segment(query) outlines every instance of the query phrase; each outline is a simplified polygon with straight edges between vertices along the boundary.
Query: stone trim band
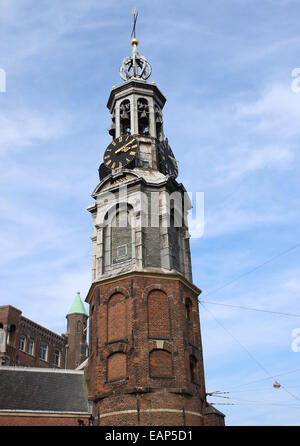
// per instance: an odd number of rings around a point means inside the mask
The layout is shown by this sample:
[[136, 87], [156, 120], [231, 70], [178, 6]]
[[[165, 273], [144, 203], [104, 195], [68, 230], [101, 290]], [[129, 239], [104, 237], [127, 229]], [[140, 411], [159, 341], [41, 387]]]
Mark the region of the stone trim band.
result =
[[[99, 416], [100, 419], [105, 417], [123, 414], [137, 414], [138, 412], [143, 413], [163, 412], [178, 413], [182, 414], [182, 410], [176, 409], [166, 409], [163, 408], [159, 409], [142, 409], [138, 411], [137, 409], [127, 410], [118, 411], [106, 413]], [[194, 415], [196, 416], [203, 417], [203, 415], [197, 412], [196, 412], [185, 410], [185, 414]]]

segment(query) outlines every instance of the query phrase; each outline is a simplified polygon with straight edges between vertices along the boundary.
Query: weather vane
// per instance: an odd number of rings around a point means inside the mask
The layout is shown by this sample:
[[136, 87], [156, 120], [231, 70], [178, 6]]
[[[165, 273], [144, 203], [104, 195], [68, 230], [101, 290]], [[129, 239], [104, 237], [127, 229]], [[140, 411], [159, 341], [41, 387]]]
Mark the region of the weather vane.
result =
[[132, 38], [136, 38], [136, 25], [138, 14], [136, 10], [136, 7], [134, 7], [132, 11], [132, 16], [133, 14], [134, 20], [133, 29], [131, 35]]
[[131, 79], [135, 79], [146, 80], [150, 77], [152, 70], [151, 66], [144, 56], [140, 55], [138, 52], [137, 47], [139, 43], [138, 39], [136, 37], [136, 25], [138, 14], [134, 6], [132, 13], [134, 20], [131, 36], [132, 53], [131, 56], [125, 57], [120, 68], [120, 75], [123, 80], [127, 81]]

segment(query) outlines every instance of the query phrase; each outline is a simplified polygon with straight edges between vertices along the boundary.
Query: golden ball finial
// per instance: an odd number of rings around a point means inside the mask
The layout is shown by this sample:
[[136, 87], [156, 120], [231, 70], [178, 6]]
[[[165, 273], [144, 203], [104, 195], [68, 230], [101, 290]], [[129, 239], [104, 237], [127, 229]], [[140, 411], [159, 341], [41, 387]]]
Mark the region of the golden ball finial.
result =
[[131, 39], [131, 45], [133, 46], [134, 45], [138, 46], [139, 42], [137, 38], [135, 37]]

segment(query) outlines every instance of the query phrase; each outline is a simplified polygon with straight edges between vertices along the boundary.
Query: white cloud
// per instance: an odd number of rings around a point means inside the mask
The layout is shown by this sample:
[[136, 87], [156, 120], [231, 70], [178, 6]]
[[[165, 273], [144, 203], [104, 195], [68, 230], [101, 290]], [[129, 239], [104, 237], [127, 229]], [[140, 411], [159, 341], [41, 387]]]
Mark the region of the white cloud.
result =
[[265, 169], [277, 169], [282, 170], [293, 166], [294, 154], [293, 147], [273, 145], [268, 145], [260, 147], [246, 146], [239, 146], [228, 150], [226, 159], [223, 163], [218, 165], [215, 170], [215, 184], [221, 184], [239, 179], [246, 175]]
[[2, 112], [0, 114], [0, 155], [4, 154], [9, 150], [14, 150], [31, 145], [37, 142], [43, 142], [52, 139], [57, 139], [65, 135], [69, 129], [69, 116], [66, 114], [43, 114], [39, 111], [26, 109]]
[[247, 125], [252, 125], [256, 131], [273, 131], [273, 137], [288, 137], [300, 135], [300, 128], [299, 124], [300, 116], [300, 96], [294, 93], [291, 88], [292, 76], [286, 84], [279, 83], [275, 83], [268, 87], [262, 94], [260, 98], [252, 102], [238, 104], [236, 111], [235, 118]]

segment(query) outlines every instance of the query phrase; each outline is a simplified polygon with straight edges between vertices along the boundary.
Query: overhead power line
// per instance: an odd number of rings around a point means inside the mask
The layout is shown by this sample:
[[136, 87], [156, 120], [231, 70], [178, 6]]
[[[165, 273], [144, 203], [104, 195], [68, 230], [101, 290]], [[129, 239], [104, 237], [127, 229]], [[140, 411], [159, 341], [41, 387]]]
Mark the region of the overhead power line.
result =
[[[200, 301], [200, 303], [206, 311], [210, 313], [213, 318], [223, 329], [225, 331], [241, 346], [243, 350], [245, 350], [249, 357], [264, 371], [269, 378], [273, 379], [275, 378], [274, 374], [273, 377], [268, 371], [253, 355], [233, 334], [216, 318], [210, 310], [208, 310]], [[300, 398], [288, 390], [285, 386], [281, 385], [281, 388], [287, 393], [295, 399], [300, 402]]]
[[266, 368], [260, 363], [244, 345], [227, 329], [214, 315], [211, 311], [204, 306], [202, 302], [200, 302], [200, 303], [207, 312], [210, 313], [210, 314], [218, 325], [220, 325], [223, 330], [226, 331], [229, 336], [233, 338], [248, 355], [258, 366], [260, 368], [270, 377], [270, 375]]
[[290, 313], [281, 312], [256, 308], [243, 306], [230, 304], [226, 303], [207, 301], [203, 301], [200, 297], [199, 302], [199, 303], [203, 303], [208, 304], [235, 308], [247, 310], [252, 311], [268, 313], [279, 315], [294, 317], [300, 317], [300, 314], [296, 314]]
[[257, 406], [271, 406], [284, 407], [299, 408], [300, 410], [300, 405], [296, 405], [281, 403], [277, 403], [265, 402], [267, 403], [256, 401], [248, 401], [244, 400], [246, 401], [240, 401], [231, 403], [227, 403], [211, 402], [208, 404], [215, 405], [232, 405], [236, 406], [243, 405], [251, 405], [255, 404]]
[[297, 243], [288, 249], [279, 253], [253, 268], [240, 275], [221, 286], [213, 290], [207, 290], [209, 291], [203, 293], [204, 297], [210, 294], [215, 293], [235, 282], [257, 270], [270, 263], [276, 259], [300, 247], [300, 243]]
[[[273, 392], [274, 390], [273, 386], [269, 387], [265, 387], [261, 388], [258, 387], [253, 389], [254, 388], [239, 390], [222, 391], [208, 392], [207, 395], [210, 396], [217, 397], [221, 397], [222, 395], [226, 395], [240, 393], [260, 392], [271, 391]], [[299, 388], [300, 386], [300, 385], [293, 385], [288, 387], [290, 388], [288, 389]], [[224, 398], [228, 398], [226, 397], [224, 396]], [[270, 378], [265, 378], [268, 379]]]
[[[263, 378], [244, 383], [231, 387], [226, 391], [223, 391], [219, 390], [215, 392], [210, 392], [213, 393], [229, 393], [235, 389], [253, 384], [255, 384], [270, 379], [268, 376], [267, 378]], [[273, 375], [273, 378], [277, 378], [282, 376], [286, 376], [286, 375], [298, 372], [300, 372], [300, 368], [290, 371], [286, 372], [284, 372], [279, 374]], [[297, 386], [293, 386], [291, 387], [295, 387]]]

